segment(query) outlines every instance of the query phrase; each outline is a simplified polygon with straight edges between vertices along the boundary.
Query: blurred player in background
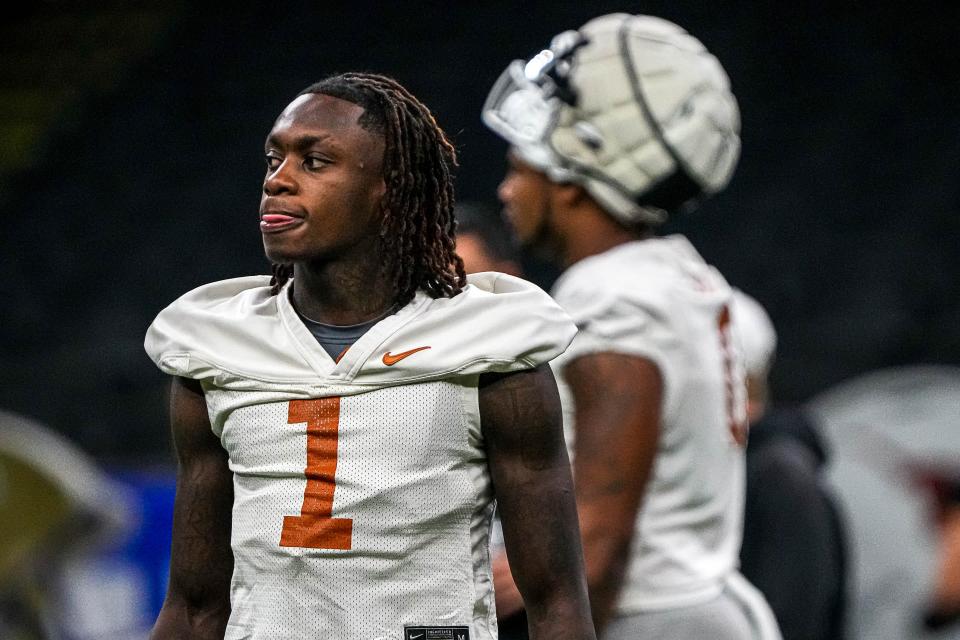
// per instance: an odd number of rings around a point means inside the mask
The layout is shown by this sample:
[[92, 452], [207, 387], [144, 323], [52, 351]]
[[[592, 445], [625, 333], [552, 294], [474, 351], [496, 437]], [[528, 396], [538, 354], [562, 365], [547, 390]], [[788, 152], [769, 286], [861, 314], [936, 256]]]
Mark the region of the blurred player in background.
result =
[[[575, 484], [593, 613], [601, 638], [714, 639], [780, 638], [776, 623], [763, 597], [736, 570], [742, 523], [746, 424], [743, 370], [730, 336], [731, 288], [682, 236], [655, 238], [653, 230], [671, 214], [690, 207], [727, 185], [739, 155], [739, 114], [725, 71], [703, 45], [676, 25], [654, 17], [611, 14], [554, 37], [550, 47], [526, 62], [514, 61], [493, 88], [484, 107], [483, 120], [510, 143], [509, 169], [498, 193], [523, 248], [550, 255], [566, 269], [553, 288], [553, 296], [575, 319], [580, 331], [564, 356], [557, 360], [568, 442], [572, 446]], [[509, 584], [496, 584], [505, 601], [512, 590]]]
[[171, 420], [179, 464], [170, 586], [153, 638], [372, 638], [493, 640], [496, 630], [487, 547], [494, 489], [535, 639], [593, 639], [568, 458], [563, 443], [559, 399], [548, 361], [564, 350], [575, 332], [569, 318], [541, 290], [517, 278], [495, 273], [467, 280], [454, 249], [452, 213], [454, 150], [426, 107], [395, 81], [380, 75], [353, 73], [330, 77], [304, 90], [278, 117], [265, 143], [266, 166], [259, 220], [266, 254], [274, 264], [274, 275], [239, 278], [202, 286], [177, 300], [157, 317], [147, 333], [146, 349], [159, 368], [172, 375]]
[[[81, 592], [74, 584], [81, 568], [90, 565], [97, 551], [121, 539], [132, 530], [137, 513], [123, 487], [112, 479], [94, 460], [68, 440], [48, 427], [18, 414], [0, 411], [0, 638], [15, 640], [81, 639], [103, 637], [133, 637], [139, 629], [131, 621], [129, 595], [121, 582], [102, 592]], [[83, 595], [85, 610], [78, 610], [75, 601]], [[112, 597], [112, 608], [108, 613], [103, 605]]]
[[819, 394], [804, 405], [822, 434], [831, 454], [824, 474], [841, 507], [849, 561], [844, 637], [853, 640], [955, 640], [960, 638], [960, 430], [957, 411], [960, 406], [960, 366], [913, 365], [884, 369], [857, 376]]
[[743, 545], [741, 551], [741, 571], [765, 596], [776, 616], [785, 640], [842, 640], [844, 636], [844, 613], [846, 557], [842, 520], [834, 497], [827, 487], [824, 472], [827, 454], [823, 440], [808, 414], [798, 407], [782, 406], [769, 410], [769, 373], [775, 356], [777, 335], [769, 316], [757, 301], [740, 290], [735, 290], [731, 310], [733, 335], [743, 351], [746, 365], [750, 435], [747, 450], [747, 486]]
[[461, 202], [455, 205], [455, 216], [457, 221], [456, 238], [456, 251], [463, 261], [466, 274], [488, 271], [496, 271], [520, 277], [522, 270], [514, 239], [496, 210], [479, 202]]

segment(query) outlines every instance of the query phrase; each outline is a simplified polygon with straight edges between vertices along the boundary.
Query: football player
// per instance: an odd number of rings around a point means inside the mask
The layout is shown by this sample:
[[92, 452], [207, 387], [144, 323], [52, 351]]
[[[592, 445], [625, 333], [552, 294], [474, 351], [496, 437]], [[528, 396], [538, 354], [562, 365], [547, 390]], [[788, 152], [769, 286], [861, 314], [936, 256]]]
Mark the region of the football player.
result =
[[[492, 640], [497, 637], [487, 539], [496, 493], [505, 533], [536, 638], [593, 638], [568, 461], [563, 441], [559, 400], [548, 362], [564, 350], [576, 330], [568, 317], [537, 287], [498, 272], [467, 280], [454, 248], [452, 207], [454, 150], [426, 107], [394, 80], [375, 74], [348, 73], [328, 78], [307, 88], [282, 111], [265, 142], [266, 166], [258, 222], [274, 276], [252, 276], [212, 283], [191, 291], [162, 311], [148, 330], [145, 349], [160, 368], [172, 376], [171, 419], [179, 466], [169, 591], [153, 633], [155, 638]], [[518, 546], [524, 538], [540, 540], [537, 546]]]
[[[551, 46], [527, 61], [512, 62], [492, 89], [482, 112], [485, 123], [510, 143], [508, 172], [498, 191], [519, 241], [529, 250], [551, 255], [565, 270], [552, 289], [555, 299], [574, 319], [580, 332], [557, 363], [572, 463], [591, 601], [599, 636], [608, 640], [634, 638], [731, 640], [780, 637], [776, 623], [763, 597], [737, 571], [744, 489], [745, 399], [742, 363], [729, 338], [731, 287], [682, 236], [655, 237], [656, 225], [726, 186], [739, 156], [739, 114], [724, 69], [698, 40], [673, 23], [650, 16], [610, 14], [554, 37]], [[498, 602], [511, 591], [510, 583], [497, 585]]]

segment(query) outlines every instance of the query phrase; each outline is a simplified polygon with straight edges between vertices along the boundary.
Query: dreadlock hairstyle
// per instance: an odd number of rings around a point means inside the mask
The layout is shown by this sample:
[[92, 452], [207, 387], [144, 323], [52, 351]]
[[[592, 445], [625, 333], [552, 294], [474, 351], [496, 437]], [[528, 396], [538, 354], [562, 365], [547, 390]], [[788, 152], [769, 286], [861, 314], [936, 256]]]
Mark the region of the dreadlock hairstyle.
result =
[[[366, 130], [383, 135], [385, 142], [383, 173], [386, 189], [382, 204], [383, 222], [380, 232], [383, 268], [394, 280], [394, 303], [400, 308], [413, 298], [418, 288], [423, 288], [432, 298], [453, 297], [460, 292], [466, 281], [463, 262], [455, 252], [455, 233], [453, 170], [457, 162], [455, 150], [427, 107], [396, 81], [383, 75], [364, 73], [345, 73], [328, 77], [306, 88], [297, 95], [322, 94], [348, 101], [365, 108], [357, 123]], [[273, 264], [272, 293], [277, 294], [294, 272], [291, 264]]]

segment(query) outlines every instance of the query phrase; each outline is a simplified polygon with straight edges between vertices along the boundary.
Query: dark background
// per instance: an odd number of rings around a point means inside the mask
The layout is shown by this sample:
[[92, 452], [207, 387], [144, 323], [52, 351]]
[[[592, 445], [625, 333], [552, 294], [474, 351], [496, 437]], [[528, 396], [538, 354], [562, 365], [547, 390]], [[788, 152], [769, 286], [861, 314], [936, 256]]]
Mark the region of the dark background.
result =
[[179, 2], [38, 3], [13, 10], [0, 29], [0, 248], [0, 407], [41, 419], [105, 461], [138, 463], [170, 461], [164, 378], [142, 351], [143, 334], [156, 313], [183, 292], [206, 281], [266, 271], [257, 224], [263, 140], [274, 118], [299, 90], [332, 71], [366, 70], [392, 74], [429, 105], [460, 149], [459, 197], [494, 203], [506, 146], [480, 124], [479, 110], [489, 88], [510, 59], [536, 54], [554, 34], [611, 10], [654, 14], [673, 20], [701, 39], [726, 67], [743, 114], [743, 156], [730, 188], [692, 215], [671, 221], [665, 232], [682, 232], [734, 283], [765, 304], [779, 330], [779, 356], [773, 372], [774, 395], [781, 401], [801, 401], [849, 377], [884, 366], [925, 362], [960, 364], [960, 60], [957, 43], [958, 4], [754, 2], [719, 3], [685, 0], [668, 2], [447, 2], [425, 3], [322, 2], [242, 3], [202, 8]]

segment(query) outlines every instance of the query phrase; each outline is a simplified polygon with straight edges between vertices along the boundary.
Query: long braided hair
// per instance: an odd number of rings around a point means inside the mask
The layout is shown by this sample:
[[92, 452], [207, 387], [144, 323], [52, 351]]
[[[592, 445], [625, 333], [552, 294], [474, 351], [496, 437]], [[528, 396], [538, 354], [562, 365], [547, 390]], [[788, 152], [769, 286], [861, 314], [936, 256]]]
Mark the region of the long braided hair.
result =
[[[463, 261], [455, 252], [455, 234], [453, 170], [457, 163], [455, 150], [427, 107], [396, 81], [383, 75], [353, 72], [330, 76], [306, 88], [297, 95], [322, 94], [351, 102], [365, 108], [357, 123], [368, 131], [383, 135], [385, 142], [383, 169], [386, 191], [382, 204], [383, 221], [380, 233], [383, 270], [394, 279], [394, 304], [398, 307], [406, 306], [420, 287], [433, 298], [456, 296], [466, 283]], [[273, 264], [272, 293], [276, 295], [293, 274], [293, 265]]]

